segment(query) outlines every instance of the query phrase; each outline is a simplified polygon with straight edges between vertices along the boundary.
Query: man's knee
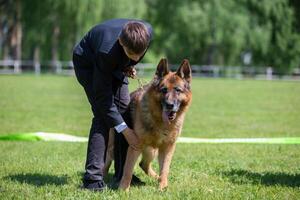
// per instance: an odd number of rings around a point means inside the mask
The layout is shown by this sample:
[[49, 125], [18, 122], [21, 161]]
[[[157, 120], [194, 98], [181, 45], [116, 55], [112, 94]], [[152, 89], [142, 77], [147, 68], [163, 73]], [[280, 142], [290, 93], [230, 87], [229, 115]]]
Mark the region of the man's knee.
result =
[[106, 125], [102, 117], [95, 117], [97, 116], [93, 117], [92, 124], [92, 129], [91, 131], [96, 133], [100, 133], [106, 136], [108, 136], [109, 129]]

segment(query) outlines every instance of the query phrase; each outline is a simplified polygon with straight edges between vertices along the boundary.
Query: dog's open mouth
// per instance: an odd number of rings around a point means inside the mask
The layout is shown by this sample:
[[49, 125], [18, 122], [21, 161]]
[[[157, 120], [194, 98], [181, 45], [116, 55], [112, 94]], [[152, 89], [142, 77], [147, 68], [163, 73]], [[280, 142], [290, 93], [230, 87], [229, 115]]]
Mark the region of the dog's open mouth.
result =
[[170, 124], [172, 120], [173, 121], [176, 117], [176, 112], [174, 111], [163, 111], [162, 118], [163, 116], [163, 121], [166, 123]]

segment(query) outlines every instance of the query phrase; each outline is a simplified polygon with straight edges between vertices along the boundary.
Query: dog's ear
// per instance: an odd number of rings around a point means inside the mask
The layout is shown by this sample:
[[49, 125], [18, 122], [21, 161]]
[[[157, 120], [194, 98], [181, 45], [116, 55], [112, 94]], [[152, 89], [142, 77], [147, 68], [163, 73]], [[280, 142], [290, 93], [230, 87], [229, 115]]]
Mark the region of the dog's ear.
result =
[[190, 64], [188, 60], [186, 59], [184, 59], [181, 64], [176, 73], [178, 76], [185, 80], [189, 83], [191, 82], [191, 77], [192, 77]]
[[163, 77], [169, 73], [168, 62], [166, 58], [162, 58], [159, 63], [157, 67], [156, 73], [155, 74], [159, 79]]

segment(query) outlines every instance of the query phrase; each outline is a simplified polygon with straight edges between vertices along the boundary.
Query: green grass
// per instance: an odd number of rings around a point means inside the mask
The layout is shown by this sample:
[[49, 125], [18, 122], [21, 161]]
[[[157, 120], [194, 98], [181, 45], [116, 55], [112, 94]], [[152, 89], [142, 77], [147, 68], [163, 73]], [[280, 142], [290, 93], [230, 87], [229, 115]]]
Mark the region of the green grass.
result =
[[[148, 185], [141, 187], [133, 187], [128, 194], [120, 191], [109, 190], [102, 193], [95, 193], [79, 189], [84, 168], [86, 152], [86, 143], [40, 142], [9, 142], [0, 141], [0, 199], [300, 199], [300, 156], [299, 145], [225, 144], [178, 144], [176, 150], [172, 164], [169, 179], [169, 188], [164, 192], [158, 192], [157, 183], [143, 174], [137, 166], [136, 172]], [[183, 136], [208, 138], [259, 137], [300, 137], [300, 82], [266, 81], [217, 79], [194, 79], [192, 84], [193, 96], [193, 103], [187, 115], [183, 132]], [[90, 108], [82, 89], [73, 77], [69, 77], [45, 75], [37, 77], [33, 75], [9, 76], [2, 76], [0, 78], [0, 134], [4, 134], [43, 131], [48, 132], [60, 132], [83, 136], [87, 136], [91, 118]], [[137, 87], [137, 81], [131, 81], [131, 90]], [[153, 165], [158, 168], [156, 161]]]

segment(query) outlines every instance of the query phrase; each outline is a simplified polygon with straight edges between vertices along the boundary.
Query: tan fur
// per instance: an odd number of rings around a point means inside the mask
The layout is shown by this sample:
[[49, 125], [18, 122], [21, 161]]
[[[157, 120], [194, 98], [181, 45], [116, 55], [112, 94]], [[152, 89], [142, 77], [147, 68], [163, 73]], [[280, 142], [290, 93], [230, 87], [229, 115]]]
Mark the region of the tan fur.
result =
[[[191, 80], [191, 71], [190, 66], [187, 60], [184, 60], [177, 72], [169, 72], [166, 59], [162, 59], [158, 65], [156, 75], [150, 84], [143, 89], [139, 89], [132, 93], [130, 106], [133, 106], [134, 110], [132, 114], [134, 125], [134, 130], [140, 140], [141, 146], [141, 151], [136, 151], [129, 147], [128, 150], [123, 176], [119, 186], [120, 189], [128, 190], [130, 185], [133, 169], [139, 155], [142, 154], [142, 159], [139, 165], [147, 175], [159, 180], [159, 189], [162, 190], [167, 187], [168, 183], [167, 179], [172, 158], [175, 148], [175, 143], [177, 138], [181, 132], [184, 120], [185, 114], [191, 102], [192, 95], [189, 87]], [[176, 115], [176, 118], [169, 123], [165, 123], [162, 118], [162, 114], [163, 110], [161, 100], [163, 98], [170, 100], [179, 100], [181, 103]], [[152, 168], [151, 163], [158, 153], [159, 166], [160, 170], [159, 176]], [[162, 87], [168, 88], [169, 93], [165, 95], [158, 91]], [[175, 92], [175, 86], [185, 89], [179, 94]], [[110, 161], [106, 160], [105, 170], [108, 171]], [[107, 156], [108, 160], [112, 158], [112, 152], [108, 152], [109, 156]], [[108, 146], [109, 151], [113, 149]]]

